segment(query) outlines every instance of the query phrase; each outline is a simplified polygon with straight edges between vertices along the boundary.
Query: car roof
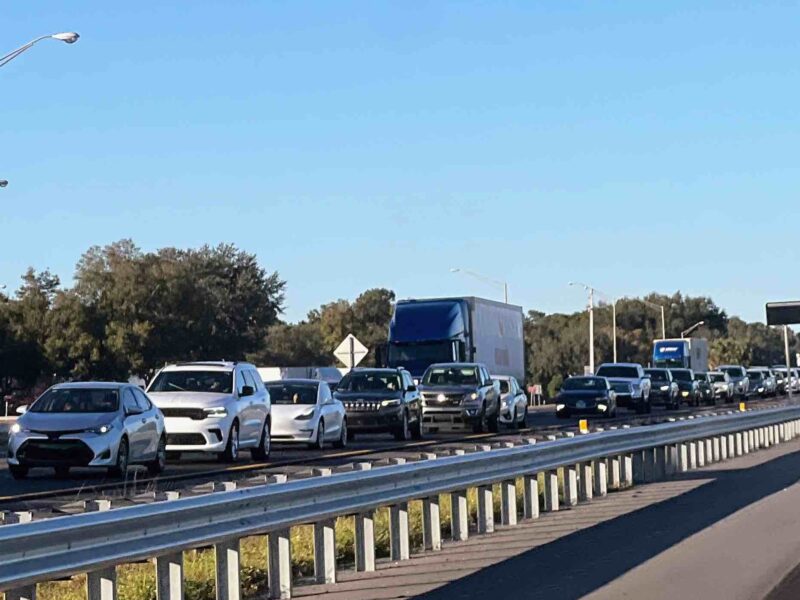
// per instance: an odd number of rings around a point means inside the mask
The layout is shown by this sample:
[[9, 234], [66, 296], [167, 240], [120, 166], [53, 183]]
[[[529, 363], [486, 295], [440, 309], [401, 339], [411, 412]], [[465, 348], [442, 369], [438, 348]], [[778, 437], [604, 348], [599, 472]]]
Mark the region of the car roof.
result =
[[85, 382], [68, 382], [56, 384], [51, 387], [61, 389], [120, 389], [124, 387], [132, 386], [133, 385], [126, 382], [114, 382], [92, 381]]
[[646, 372], [653, 371], [669, 371], [670, 369], [663, 367], [648, 367], [644, 369]]
[[491, 374], [492, 379], [503, 380], [510, 380], [514, 378], [513, 376], [509, 375], [497, 375]]
[[600, 367], [609, 366], [615, 366], [636, 367], [640, 367], [642, 366], [638, 363], [629, 363], [619, 362], [615, 363], [612, 362], [608, 363], [604, 363], [600, 365]]
[[196, 362], [185, 362], [173, 363], [165, 366], [162, 371], [187, 371], [196, 370], [201, 367], [204, 370], [232, 371], [237, 366], [254, 366], [249, 363], [230, 361], [200, 361]]
[[462, 367], [478, 367], [483, 366], [482, 363], [472, 362], [448, 362], [446, 363], [435, 363], [430, 365], [429, 368], [438, 367], [438, 368], [449, 367], [457, 368]]
[[318, 379], [302, 378], [285, 378], [287, 379], [272, 380], [265, 382], [264, 381], [265, 385], [271, 385], [288, 383], [299, 384], [314, 384], [327, 383]]
[[370, 372], [389, 373], [396, 374], [400, 371], [407, 371], [404, 367], [391, 368], [379, 367], [362, 367], [360, 368], [355, 368], [350, 372]]

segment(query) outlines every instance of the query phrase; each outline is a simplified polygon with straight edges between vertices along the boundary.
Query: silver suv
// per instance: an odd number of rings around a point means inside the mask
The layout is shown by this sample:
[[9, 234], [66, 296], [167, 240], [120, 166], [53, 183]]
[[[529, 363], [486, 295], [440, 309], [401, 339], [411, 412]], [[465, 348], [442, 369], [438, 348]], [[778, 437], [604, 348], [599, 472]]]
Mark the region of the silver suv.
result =
[[427, 432], [462, 430], [470, 426], [476, 432], [488, 431], [497, 432], [499, 427], [498, 420], [501, 411], [500, 402], [500, 386], [498, 381], [492, 379], [486, 367], [479, 363], [440, 363], [429, 366], [421, 381], [420, 390], [423, 402], [423, 426]]
[[167, 450], [175, 459], [183, 452], [204, 452], [217, 454], [220, 460], [230, 462], [237, 460], [241, 449], [250, 449], [253, 460], [266, 460], [270, 451], [270, 396], [255, 367], [249, 363], [219, 361], [214, 362], [177, 363], [162, 368], [149, 385], [147, 393], [164, 415], [167, 434]]

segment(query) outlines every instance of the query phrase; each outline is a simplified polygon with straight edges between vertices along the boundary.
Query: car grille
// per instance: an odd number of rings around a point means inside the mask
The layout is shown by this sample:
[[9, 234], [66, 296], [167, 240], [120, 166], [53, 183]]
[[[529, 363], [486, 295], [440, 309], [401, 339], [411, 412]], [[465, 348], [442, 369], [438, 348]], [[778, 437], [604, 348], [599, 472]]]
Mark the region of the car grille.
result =
[[167, 445], [184, 446], [191, 446], [206, 445], [206, 439], [202, 434], [196, 433], [175, 433], [167, 435]]
[[460, 406], [464, 398], [464, 394], [424, 394], [423, 399], [427, 406], [435, 407], [438, 406]]
[[187, 408], [174, 407], [170, 408], [162, 408], [161, 411], [164, 417], [181, 418], [186, 418], [194, 420], [204, 420], [206, 417], [205, 411], [200, 408]]
[[372, 402], [360, 400], [356, 400], [354, 401], [347, 401], [343, 402], [344, 406], [347, 411], [374, 411], [380, 409], [380, 403], [376, 402]]
[[87, 465], [94, 459], [94, 452], [80, 440], [41, 440], [31, 439], [22, 444], [17, 453], [17, 458], [24, 462], [45, 462], [56, 464]]

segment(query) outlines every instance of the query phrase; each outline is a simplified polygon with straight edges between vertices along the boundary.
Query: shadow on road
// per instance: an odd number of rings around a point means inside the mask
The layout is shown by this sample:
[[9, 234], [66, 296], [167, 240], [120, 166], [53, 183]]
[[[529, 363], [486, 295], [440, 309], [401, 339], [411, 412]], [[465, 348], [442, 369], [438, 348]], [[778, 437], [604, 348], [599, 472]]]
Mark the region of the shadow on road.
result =
[[574, 599], [590, 593], [701, 530], [747, 506], [798, 482], [800, 478], [800, 452], [795, 452], [754, 467], [738, 470], [709, 471], [699, 470], [681, 475], [676, 479], [713, 479], [709, 483], [673, 498], [566, 536], [436, 589], [417, 598], [428, 600], [467, 598]]

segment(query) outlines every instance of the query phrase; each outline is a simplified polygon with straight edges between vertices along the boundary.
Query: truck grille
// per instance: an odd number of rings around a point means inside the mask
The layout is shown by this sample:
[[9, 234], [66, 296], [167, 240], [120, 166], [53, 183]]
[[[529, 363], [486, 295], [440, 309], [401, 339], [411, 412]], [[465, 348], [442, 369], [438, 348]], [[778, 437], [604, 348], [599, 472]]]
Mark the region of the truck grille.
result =
[[206, 445], [206, 439], [202, 434], [196, 433], [175, 433], [167, 435], [167, 444], [175, 446], [197, 446]]
[[194, 420], [204, 420], [206, 417], [205, 411], [200, 408], [189, 408], [173, 407], [171, 408], [162, 408], [161, 411], [165, 418], [186, 418]]
[[426, 406], [435, 407], [439, 406], [443, 407], [448, 406], [461, 406], [464, 397], [463, 394], [424, 394], [423, 399]]
[[374, 411], [380, 409], [380, 404], [377, 402], [371, 402], [360, 400], [356, 400], [354, 401], [347, 401], [343, 402], [344, 406], [347, 411]]

